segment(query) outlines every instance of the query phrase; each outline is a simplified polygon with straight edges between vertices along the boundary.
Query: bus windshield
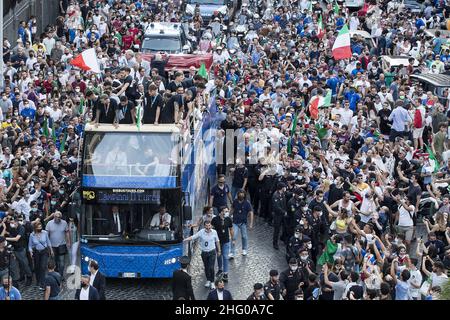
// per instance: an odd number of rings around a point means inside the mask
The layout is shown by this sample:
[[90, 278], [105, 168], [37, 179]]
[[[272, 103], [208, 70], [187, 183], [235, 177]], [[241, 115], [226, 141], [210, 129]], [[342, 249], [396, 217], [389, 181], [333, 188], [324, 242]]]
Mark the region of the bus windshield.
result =
[[154, 52], [161, 51], [173, 53], [177, 53], [181, 52], [182, 48], [180, 37], [154, 36], [145, 38], [142, 47], [143, 52]]
[[[110, 196], [96, 199], [98, 201], [86, 202], [83, 204], [84, 208], [82, 218], [82, 239], [104, 242], [172, 242], [182, 241], [181, 206], [181, 200], [182, 196], [180, 187], [175, 189], [165, 189], [141, 190], [142, 194], [135, 194], [132, 202], [129, 198], [124, 198], [124, 194], [118, 195], [114, 195], [113, 190], [103, 191]], [[101, 193], [97, 190], [96, 195]]]
[[138, 134], [135, 132], [126, 133], [122, 132], [87, 132], [86, 134], [83, 161], [83, 175], [88, 177], [109, 176], [124, 176], [159, 177], [176, 176], [176, 171], [178, 160], [178, 144], [175, 137], [168, 133], [142, 132]]

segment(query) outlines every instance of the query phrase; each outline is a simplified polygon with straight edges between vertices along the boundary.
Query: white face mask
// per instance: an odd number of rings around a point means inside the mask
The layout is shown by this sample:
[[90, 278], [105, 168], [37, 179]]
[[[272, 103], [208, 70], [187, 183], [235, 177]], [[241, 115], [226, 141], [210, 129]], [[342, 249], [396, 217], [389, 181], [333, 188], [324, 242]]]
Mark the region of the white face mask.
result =
[[295, 272], [298, 268], [298, 266], [290, 266], [290, 269]]
[[308, 249], [312, 249], [312, 244], [308, 244], [307, 247]]
[[224, 212], [224, 217], [229, 217], [230, 213], [227, 211], [228, 212]]
[[296, 239], [300, 238], [300, 233], [295, 233], [294, 237], [295, 235], [295, 238], [298, 238]]

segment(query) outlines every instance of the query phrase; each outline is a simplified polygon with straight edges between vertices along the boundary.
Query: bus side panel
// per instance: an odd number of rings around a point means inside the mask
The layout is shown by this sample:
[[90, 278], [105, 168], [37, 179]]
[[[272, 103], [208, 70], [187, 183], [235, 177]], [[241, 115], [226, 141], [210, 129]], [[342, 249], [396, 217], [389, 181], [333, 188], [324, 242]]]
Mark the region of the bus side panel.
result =
[[182, 243], [163, 248], [158, 246], [139, 246], [103, 245], [93, 246], [82, 244], [80, 249], [81, 253], [81, 265], [83, 273], [87, 273], [88, 260], [94, 260], [98, 262], [100, 269], [105, 276], [114, 278], [127, 277], [123, 274], [134, 274], [138, 277], [143, 278], [171, 278], [174, 270], [181, 268], [178, 259], [182, 254]]

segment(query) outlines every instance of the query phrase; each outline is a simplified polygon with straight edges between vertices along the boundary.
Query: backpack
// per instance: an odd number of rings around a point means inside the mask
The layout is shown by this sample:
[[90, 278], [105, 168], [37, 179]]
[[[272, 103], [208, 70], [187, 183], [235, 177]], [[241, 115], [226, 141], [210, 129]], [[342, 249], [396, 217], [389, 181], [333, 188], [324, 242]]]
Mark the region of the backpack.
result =
[[422, 129], [423, 123], [422, 114], [419, 108], [416, 108], [414, 116], [414, 128], [420, 129], [421, 127]]

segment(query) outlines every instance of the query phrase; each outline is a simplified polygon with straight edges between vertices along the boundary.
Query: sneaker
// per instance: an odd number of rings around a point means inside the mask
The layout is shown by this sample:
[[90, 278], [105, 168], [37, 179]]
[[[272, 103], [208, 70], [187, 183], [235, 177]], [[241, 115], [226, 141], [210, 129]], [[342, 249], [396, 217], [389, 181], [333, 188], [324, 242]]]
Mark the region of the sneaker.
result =
[[210, 288], [212, 290], [216, 289], [215, 288], [215, 287], [214, 283], [211, 283]]
[[206, 288], [210, 287], [211, 283], [212, 282], [208, 281], [205, 283], [205, 286]]
[[222, 279], [224, 282], [228, 282], [228, 274], [226, 273], [224, 273]]
[[224, 271], [220, 270], [216, 273], [216, 278], [219, 278], [223, 272]]
[[247, 254], [247, 250], [243, 250], [242, 253], [243, 256], [246, 256]]
[[231, 252], [228, 256], [229, 260], [234, 259], [234, 254], [232, 253]]

